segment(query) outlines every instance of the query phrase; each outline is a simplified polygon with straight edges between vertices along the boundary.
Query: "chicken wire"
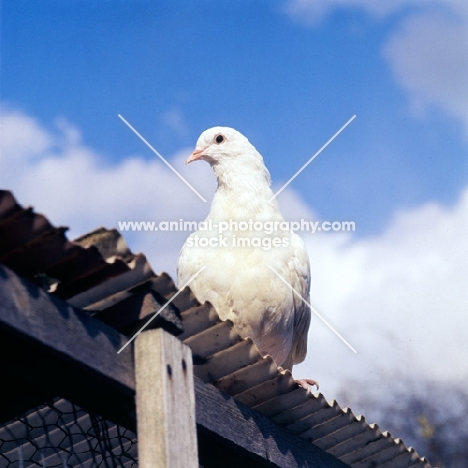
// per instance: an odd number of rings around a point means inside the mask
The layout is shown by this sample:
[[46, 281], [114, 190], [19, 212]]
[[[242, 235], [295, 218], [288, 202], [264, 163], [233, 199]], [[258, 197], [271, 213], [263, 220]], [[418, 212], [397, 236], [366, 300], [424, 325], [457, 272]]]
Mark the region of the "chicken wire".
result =
[[74, 404], [64, 399], [57, 398], [17, 417], [0, 427], [0, 467], [23, 468], [33, 467], [50, 468], [56, 467], [61, 468], [77, 467], [88, 468], [100, 467], [104, 468], [137, 467], [137, 439], [134, 432], [110, 422], [99, 416], [90, 414]]

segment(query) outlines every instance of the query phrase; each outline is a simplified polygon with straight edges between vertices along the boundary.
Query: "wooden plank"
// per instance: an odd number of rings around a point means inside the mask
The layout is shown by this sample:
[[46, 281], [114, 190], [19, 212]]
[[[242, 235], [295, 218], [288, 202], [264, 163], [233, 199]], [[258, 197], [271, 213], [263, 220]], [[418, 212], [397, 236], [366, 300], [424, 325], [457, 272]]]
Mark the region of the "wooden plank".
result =
[[137, 407], [138, 448], [139, 464], [140, 468], [198, 468], [198, 459], [195, 414], [195, 401], [192, 360], [190, 348], [183, 344], [180, 340], [161, 329], [155, 329], [141, 333], [135, 340], [136, 401]]
[[27, 281], [18, 277], [6, 267], [0, 266], [0, 356], [1, 368], [6, 369], [11, 378], [20, 378], [22, 382], [29, 382], [29, 388], [42, 388], [72, 401], [89, 411], [95, 412], [130, 429], [135, 431], [134, 381], [133, 358], [132, 348], [128, 347], [121, 354], [116, 353], [127, 341], [125, 337], [110, 327], [41, 290]]

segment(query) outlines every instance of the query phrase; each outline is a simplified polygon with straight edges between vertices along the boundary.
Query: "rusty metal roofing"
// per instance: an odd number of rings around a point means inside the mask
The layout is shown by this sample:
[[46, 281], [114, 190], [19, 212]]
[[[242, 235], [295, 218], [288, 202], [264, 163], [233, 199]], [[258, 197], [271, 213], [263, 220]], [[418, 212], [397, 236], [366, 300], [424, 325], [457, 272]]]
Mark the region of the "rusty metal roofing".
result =
[[[222, 321], [210, 303], [200, 304], [187, 287], [164, 310], [152, 326], [164, 326], [179, 337], [192, 349], [195, 375], [271, 419], [278, 424], [335, 456], [354, 468], [430, 468], [429, 462], [401, 440], [382, 430], [375, 424], [369, 424], [363, 416], [357, 416], [348, 408], [341, 408], [335, 400], [329, 402], [321, 393], [313, 394], [298, 386], [289, 371], [280, 370], [270, 356], [263, 357], [250, 338], [242, 338], [235, 331], [230, 321]], [[156, 275], [142, 254], [131, 254], [119, 232], [101, 228], [72, 242], [65, 238], [65, 229], [53, 227], [45, 217], [18, 205], [10, 192], [0, 190], [0, 261], [18, 273], [44, 286], [51, 292], [125, 333], [132, 334], [156, 314], [178, 291], [172, 279], [166, 274]]]

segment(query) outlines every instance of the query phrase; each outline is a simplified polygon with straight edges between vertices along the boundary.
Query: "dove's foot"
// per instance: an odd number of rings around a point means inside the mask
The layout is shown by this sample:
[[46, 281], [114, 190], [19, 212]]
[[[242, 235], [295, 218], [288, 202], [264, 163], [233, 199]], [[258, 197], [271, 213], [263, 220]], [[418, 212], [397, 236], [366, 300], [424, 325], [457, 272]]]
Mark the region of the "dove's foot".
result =
[[[312, 379], [295, 379], [295, 382], [301, 387], [309, 391], [310, 390], [311, 392], [311, 387], [315, 386], [318, 391], [319, 387], [319, 386], [318, 382]], [[278, 369], [280, 372], [284, 372], [285, 370], [283, 367], [279, 366]]]
[[315, 386], [317, 390], [319, 389], [319, 385], [318, 382], [312, 379], [300, 379], [296, 380], [296, 382], [299, 386], [309, 391], [313, 391], [311, 387]]

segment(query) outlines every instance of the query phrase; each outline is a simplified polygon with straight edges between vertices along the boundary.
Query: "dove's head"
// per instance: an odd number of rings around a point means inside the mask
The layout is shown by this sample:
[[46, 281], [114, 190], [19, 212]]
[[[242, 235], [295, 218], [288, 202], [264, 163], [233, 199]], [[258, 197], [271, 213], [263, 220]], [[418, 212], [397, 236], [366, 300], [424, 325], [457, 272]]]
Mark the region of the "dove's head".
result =
[[187, 164], [199, 160], [205, 160], [211, 165], [220, 183], [227, 182], [237, 182], [248, 179], [261, 177], [269, 186], [270, 180], [269, 173], [264, 164], [262, 156], [260, 154], [244, 135], [232, 128], [226, 127], [213, 127], [203, 132], [198, 139], [195, 149], [186, 161]]

